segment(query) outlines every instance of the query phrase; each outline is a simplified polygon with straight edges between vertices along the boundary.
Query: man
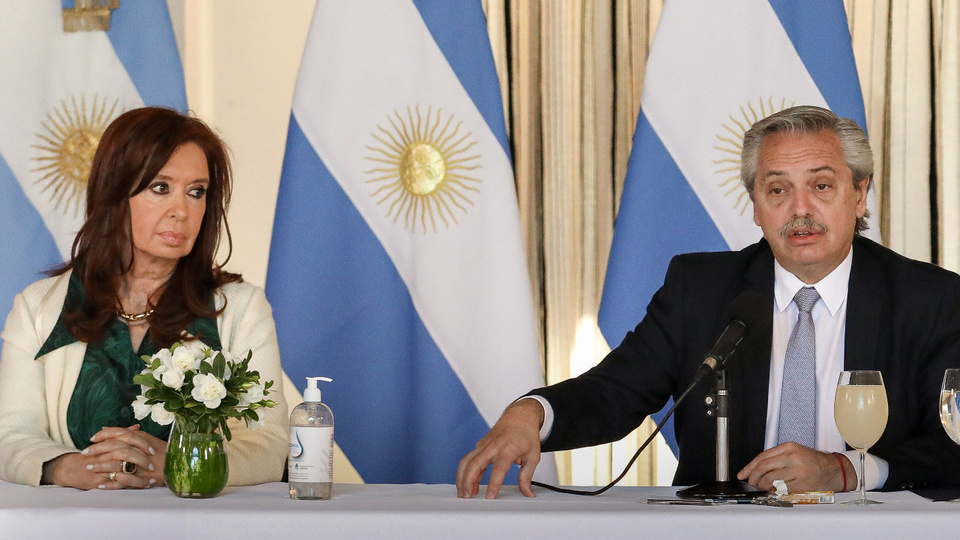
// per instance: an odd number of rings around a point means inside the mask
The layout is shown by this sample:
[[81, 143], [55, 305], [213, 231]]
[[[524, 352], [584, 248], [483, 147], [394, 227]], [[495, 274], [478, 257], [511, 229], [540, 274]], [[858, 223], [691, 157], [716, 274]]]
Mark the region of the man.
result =
[[[763, 240], [738, 252], [688, 254], [675, 257], [643, 320], [600, 364], [579, 377], [535, 391], [511, 405], [477, 447], [460, 461], [457, 478], [458, 496], [475, 497], [484, 469], [493, 465], [486, 497], [494, 499], [511, 464], [520, 464], [518, 484], [524, 495], [535, 496], [529, 484], [541, 453], [619, 440], [689, 385], [713, 341], [729, 321], [731, 304], [745, 293], [759, 296], [762, 305], [736, 352], [726, 364], [731, 395], [730, 466], [738, 478], [768, 491], [776, 479], [784, 480], [791, 491], [856, 489], [857, 473], [833, 419], [833, 403], [838, 376], [842, 370], [873, 369], [882, 371], [888, 396], [889, 418], [883, 437], [870, 449], [865, 477], [867, 489], [903, 489], [960, 483], [960, 448], [949, 439], [938, 422], [939, 388], [945, 368], [960, 366], [960, 276], [926, 263], [909, 260], [863, 237], [867, 194], [874, 163], [864, 132], [853, 122], [817, 107], [803, 106], [785, 110], [756, 123], [744, 137], [741, 178], [754, 204], [754, 220], [762, 228]], [[706, 416], [700, 395], [709, 387], [703, 383], [676, 411], [675, 424], [680, 454], [674, 484], [686, 485], [715, 479], [715, 421]]]

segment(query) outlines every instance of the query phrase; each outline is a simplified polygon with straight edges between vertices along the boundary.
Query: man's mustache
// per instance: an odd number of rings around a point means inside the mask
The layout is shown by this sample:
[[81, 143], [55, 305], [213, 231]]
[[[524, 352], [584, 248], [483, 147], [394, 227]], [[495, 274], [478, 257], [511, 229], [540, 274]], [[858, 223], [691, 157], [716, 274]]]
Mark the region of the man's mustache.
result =
[[824, 224], [810, 217], [809, 216], [795, 218], [784, 225], [780, 228], [780, 236], [784, 238], [788, 237], [791, 231], [798, 229], [812, 229], [822, 234], [828, 233], [828, 227]]

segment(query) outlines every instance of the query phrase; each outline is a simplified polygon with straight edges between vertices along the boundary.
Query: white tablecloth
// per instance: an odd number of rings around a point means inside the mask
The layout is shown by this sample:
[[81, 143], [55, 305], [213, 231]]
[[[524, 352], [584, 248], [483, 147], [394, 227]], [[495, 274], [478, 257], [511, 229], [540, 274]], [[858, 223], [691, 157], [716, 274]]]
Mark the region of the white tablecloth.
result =
[[[930, 502], [910, 492], [871, 494], [887, 504], [863, 508], [831, 504], [777, 508], [743, 504], [716, 507], [664, 506], [644, 504], [647, 497], [673, 497], [674, 488], [615, 488], [600, 497], [583, 497], [538, 491], [538, 498], [525, 499], [513, 485], [504, 488], [498, 500], [460, 500], [452, 485], [335, 485], [332, 501], [297, 501], [289, 499], [285, 484], [276, 483], [244, 488], [229, 488], [216, 498], [203, 500], [179, 499], [166, 489], [85, 492], [57, 487], [35, 488], [0, 482], [0, 538], [21, 539], [93, 538], [104, 539], [259, 539], [282, 538], [294, 540], [318, 539], [525, 538], [577, 539], [628, 538], [702, 539], [731, 538], [774, 540], [793, 538], [833, 540], [897, 538], [953, 538], [960, 529], [960, 504]], [[855, 496], [846, 492], [837, 498], [842, 501]]]

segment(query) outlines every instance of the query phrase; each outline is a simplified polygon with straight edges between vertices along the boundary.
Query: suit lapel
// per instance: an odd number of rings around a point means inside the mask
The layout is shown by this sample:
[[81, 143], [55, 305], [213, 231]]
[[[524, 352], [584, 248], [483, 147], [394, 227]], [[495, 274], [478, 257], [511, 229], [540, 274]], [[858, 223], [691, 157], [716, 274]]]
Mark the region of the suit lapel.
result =
[[863, 242], [855, 241], [853, 246], [854, 252], [848, 291], [846, 314], [844, 346], [844, 370], [853, 370], [877, 369], [876, 354], [881, 328], [882, 317], [878, 316], [887, 298], [886, 288], [882, 286], [883, 276], [883, 268], [868, 250], [863, 248]]
[[736, 385], [731, 391], [741, 394], [744, 411], [733, 413], [745, 423], [748, 460], [763, 450], [765, 435], [772, 335], [774, 272], [773, 256], [765, 241], [761, 241], [764, 247], [746, 268], [743, 280], [743, 290], [755, 290], [764, 297], [763, 311], [754, 324], [755, 328], [748, 328], [747, 334], [739, 348], [736, 361], [741, 364], [740, 376], [733, 379]]

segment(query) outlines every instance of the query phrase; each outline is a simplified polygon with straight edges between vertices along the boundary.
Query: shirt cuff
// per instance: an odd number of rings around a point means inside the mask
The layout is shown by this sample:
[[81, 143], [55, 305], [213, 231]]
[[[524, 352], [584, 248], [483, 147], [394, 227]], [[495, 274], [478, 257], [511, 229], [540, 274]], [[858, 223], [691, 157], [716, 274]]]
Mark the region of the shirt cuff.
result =
[[552, 425], [554, 420], [554, 412], [548, 400], [542, 396], [536, 395], [529, 395], [519, 398], [517, 401], [524, 399], [533, 399], [538, 401], [542, 406], [544, 413], [543, 422], [539, 432], [540, 441], [543, 442], [549, 435], [552, 429]]
[[[864, 463], [864, 480], [865, 490], [870, 491], [879, 489], [884, 485], [887, 479], [889, 471], [889, 465], [887, 461], [871, 454], [866, 453]], [[853, 464], [857, 475], [859, 475], [859, 453], [853, 450], [842, 452]], [[857, 489], [860, 484], [854, 484], [853, 490]], [[856, 481], [860, 481], [857, 476]]]

